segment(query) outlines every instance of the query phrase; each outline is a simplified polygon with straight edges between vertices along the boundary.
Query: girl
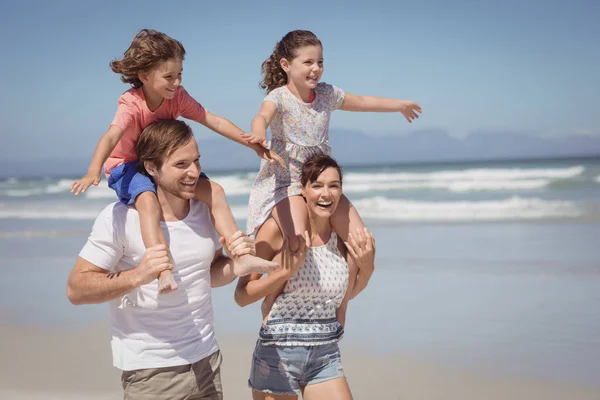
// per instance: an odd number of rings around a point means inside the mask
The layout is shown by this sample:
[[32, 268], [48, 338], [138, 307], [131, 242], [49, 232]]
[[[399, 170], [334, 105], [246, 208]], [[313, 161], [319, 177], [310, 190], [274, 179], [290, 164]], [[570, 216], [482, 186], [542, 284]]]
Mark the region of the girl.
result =
[[[142, 29], [135, 37], [121, 60], [111, 61], [110, 66], [115, 73], [120, 74], [123, 82], [133, 87], [120, 96], [117, 111], [112, 123], [97, 145], [87, 174], [71, 184], [71, 192], [78, 195], [86, 191], [90, 185], [98, 186], [103, 163], [109, 186], [115, 190], [120, 201], [126, 204], [133, 204], [139, 212], [142, 236], [146, 247], [167, 243], [160, 227], [161, 210], [155, 192], [154, 184], [149, 177], [137, 171], [137, 159], [134, 148], [138, 136], [147, 125], [159, 119], [175, 119], [181, 116], [193, 120], [226, 137], [254, 149], [260, 157], [266, 160], [281, 160], [275, 155], [258, 144], [247, 143], [241, 139], [242, 131], [230, 121], [208, 112], [181, 87], [183, 64], [185, 53], [183, 45], [165, 34], [154, 30]], [[204, 175], [197, 184], [196, 198], [209, 205], [216, 230], [224, 237], [231, 238], [238, 229], [227, 203], [223, 189]], [[274, 268], [274, 264], [250, 255], [239, 257], [241, 268], [239, 275]], [[170, 271], [164, 271], [159, 278], [159, 292], [164, 293], [177, 289], [177, 285]]]
[[[266, 130], [270, 125], [272, 134], [271, 149], [282, 157], [287, 168], [263, 162], [250, 194], [248, 222], [248, 233], [253, 235], [269, 216], [273, 217], [280, 227], [292, 251], [297, 250], [308, 225], [308, 217], [304, 201], [301, 197], [300, 172], [303, 162], [310, 156], [317, 154], [329, 155], [331, 151], [328, 138], [329, 121], [332, 111], [339, 109], [349, 111], [400, 112], [410, 124], [421, 111], [421, 107], [413, 101], [354, 95], [326, 83], [319, 83], [323, 73], [323, 49], [320, 41], [311, 31], [297, 30], [288, 33], [276, 44], [272, 54], [261, 66], [264, 78], [260, 86], [268, 92], [260, 110], [252, 122], [252, 132], [241, 136], [251, 144], [260, 144], [267, 147]], [[343, 241], [347, 241], [349, 232], [365, 228], [361, 218], [346, 197], [342, 196], [339, 206], [332, 216], [332, 226]]]
[[[285, 283], [283, 293], [277, 297], [271, 308], [263, 310], [263, 322], [254, 353], [249, 382], [255, 400], [271, 400], [296, 399], [300, 393], [303, 399], [327, 399], [350, 400], [352, 396], [343, 372], [338, 342], [343, 334], [348, 301], [365, 288], [374, 270], [375, 243], [371, 234], [366, 230], [349, 233], [350, 241], [345, 247], [339, 240], [331, 225], [331, 218], [342, 198], [342, 173], [338, 164], [330, 156], [318, 155], [308, 160], [302, 168], [301, 187], [309, 220], [310, 240], [313, 246], [307, 249], [304, 242], [300, 242], [300, 251], [293, 253], [285, 248], [282, 232], [273, 218], [268, 219], [259, 230], [256, 239], [257, 256], [280, 261], [282, 267], [261, 280], [258, 274], [240, 278], [235, 294], [236, 302], [243, 307], [273, 293], [280, 284]], [[305, 258], [304, 264], [298, 269], [296, 261], [300, 258]]]

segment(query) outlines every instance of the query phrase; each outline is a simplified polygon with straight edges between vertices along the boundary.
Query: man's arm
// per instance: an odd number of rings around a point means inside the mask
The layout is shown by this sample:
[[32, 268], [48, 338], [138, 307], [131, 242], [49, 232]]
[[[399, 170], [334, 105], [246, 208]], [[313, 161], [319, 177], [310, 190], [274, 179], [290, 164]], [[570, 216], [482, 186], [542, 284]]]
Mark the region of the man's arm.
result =
[[215, 252], [215, 254], [211, 266], [210, 274], [211, 278], [211, 286], [212, 288], [224, 286], [234, 281], [237, 276], [235, 275], [233, 267], [233, 260], [223, 254], [221, 248]]
[[112, 273], [91, 263], [82, 257], [78, 257], [75, 265], [68, 279], [67, 295], [72, 304], [76, 305], [85, 304], [99, 304], [122, 296], [134, 289], [155, 280], [163, 270], [172, 269], [166, 245], [162, 244], [147, 249], [139, 266], [130, 270]]

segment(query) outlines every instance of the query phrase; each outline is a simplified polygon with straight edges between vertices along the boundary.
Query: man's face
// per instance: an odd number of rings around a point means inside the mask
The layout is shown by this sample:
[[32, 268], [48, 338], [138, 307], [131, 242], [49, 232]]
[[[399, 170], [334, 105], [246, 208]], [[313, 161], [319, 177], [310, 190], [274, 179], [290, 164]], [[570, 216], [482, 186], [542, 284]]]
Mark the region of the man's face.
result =
[[201, 171], [199, 160], [200, 156], [198, 149], [196, 140], [192, 138], [188, 143], [178, 148], [164, 160], [163, 164], [160, 169], [152, 173], [157, 189], [162, 190], [165, 194], [169, 194], [178, 198], [186, 200], [194, 198], [196, 185]]

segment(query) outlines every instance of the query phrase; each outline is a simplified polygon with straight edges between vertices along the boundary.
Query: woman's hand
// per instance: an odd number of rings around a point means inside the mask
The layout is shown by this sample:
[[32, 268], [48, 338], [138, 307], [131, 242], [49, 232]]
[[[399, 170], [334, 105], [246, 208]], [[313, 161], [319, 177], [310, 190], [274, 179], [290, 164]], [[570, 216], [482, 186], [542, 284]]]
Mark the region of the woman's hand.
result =
[[354, 260], [357, 266], [362, 273], [372, 274], [374, 270], [375, 248], [375, 241], [373, 236], [366, 227], [363, 230], [357, 229], [355, 233], [349, 232], [349, 241], [345, 243], [349, 253]]

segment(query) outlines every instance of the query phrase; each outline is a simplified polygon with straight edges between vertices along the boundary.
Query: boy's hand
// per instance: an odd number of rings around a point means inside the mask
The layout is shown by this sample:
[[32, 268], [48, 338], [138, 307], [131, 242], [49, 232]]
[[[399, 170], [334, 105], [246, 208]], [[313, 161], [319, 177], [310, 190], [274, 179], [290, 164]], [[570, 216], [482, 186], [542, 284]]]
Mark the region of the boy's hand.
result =
[[243, 133], [239, 135], [250, 144], [258, 144], [265, 148], [268, 148], [268, 143], [265, 137], [262, 137], [262, 136], [255, 133]]
[[284, 169], [286, 168], [285, 164], [283, 160], [278, 154], [271, 150], [263, 147], [258, 148], [260, 149], [255, 149], [256, 152], [259, 157], [267, 161], [272, 162], [278, 162]]
[[89, 174], [88, 172], [85, 176], [71, 184], [70, 191], [76, 195], [78, 195], [85, 192], [91, 185], [98, 186], [100, 179], [100, 174]]
[[402, 113], [406, 120], [410, 123], [415, 119], [419, 118], [417, 112], [420, 113], [422, 112], [420, 105], [413, 101], [407, 100], [400, 100], [400, 106], [398, 111]]

